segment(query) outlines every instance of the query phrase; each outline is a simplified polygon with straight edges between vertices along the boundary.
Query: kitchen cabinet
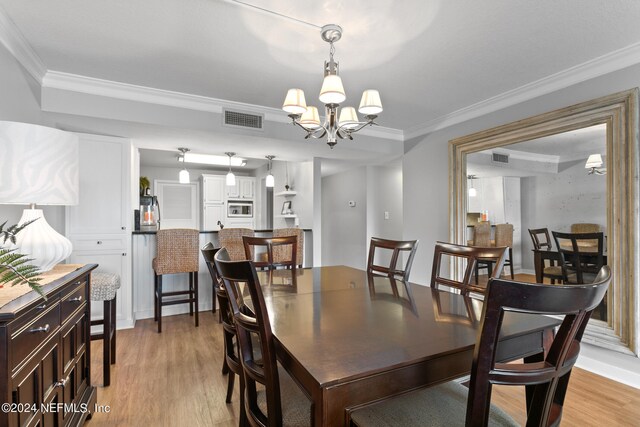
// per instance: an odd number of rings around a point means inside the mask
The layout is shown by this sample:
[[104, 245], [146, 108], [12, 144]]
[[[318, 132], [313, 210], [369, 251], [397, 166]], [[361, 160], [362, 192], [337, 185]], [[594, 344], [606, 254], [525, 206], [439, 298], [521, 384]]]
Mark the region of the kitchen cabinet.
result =
[[221, 229], [217, 222], [225, 223], [226, 218], [225, 207], [226, 192], [228, 188], [226, 185], [226, 177], [221, 175], [210, 175], [204, 174], [201, 176], [202, 188], [202, 201], [201, 230], [214, 231]]
[[225, 199], [225, 177], [220, 175], [202, 175], [202, 187], [203, 191], [202, 200], [204, 205], [209, 204], [223, 204]]
[[97, 265], [86, 265], [66, 274], [43, 287], [47, 301], [32, 291], [0, 307], [0, 400], [5, 403], [19, 405], [29, 410], [17, 411], [1, 411], [0, 416], [0, 426], [81, 426], [95, 406], [97, 398], [96, 388], [91, 385], [90, 362], [90, 273]]
[[225, 225], [226, 228], [245, 228], [254, 229], [254, 219], [252, 218], [227, 218]]
[[[78, 134], [79, 138], [80, 176], [79, 205], [66, 207], [66, 235], [73, 244], [73, 252], [69, 258], [71, 262], [100, 264], [99, 270], [116, 274], [120, 277], [121, 287], [118, 291], [117, 306], [117, 328], [126, 328], [133, 327], [131, 267], [131, 223], [132, 219], [131, 196], [131, 143], [129, 139], [86, 134]], [[92, 309], [92, 318], [102, 318], [102, 305], [96, 304]]]
[[234, 199], [253, 200], [255, 197], [255, 177], [240, 177], [236, 176], [236, 184], [233, 186], [227, 186], [227, 199]]

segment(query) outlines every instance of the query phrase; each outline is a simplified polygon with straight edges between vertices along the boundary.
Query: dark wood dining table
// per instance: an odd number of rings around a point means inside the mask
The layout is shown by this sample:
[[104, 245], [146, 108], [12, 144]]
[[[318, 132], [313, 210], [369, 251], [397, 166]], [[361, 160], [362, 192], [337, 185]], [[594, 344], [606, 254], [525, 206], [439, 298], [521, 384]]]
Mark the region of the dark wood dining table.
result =
[[[282, 273], [260, 272], [259, 275], [269, 313], [279, 361], [306, 393], [312, 403], [312, 420], [314, 426], [333, 426], [348, 425], [350, 409], [414, 389], [462, 377], [470, 372], [473, 352], [482, 312], [483, 301], [428, 287], [391, 280], [384, 276], [370, 277], [365, 271], [343, 266], [301, 269]], [[504, 361], [521, 358], [539, 360], [558, 320], [550, 318], [518, 313], [506, 313], [497, 359]]]

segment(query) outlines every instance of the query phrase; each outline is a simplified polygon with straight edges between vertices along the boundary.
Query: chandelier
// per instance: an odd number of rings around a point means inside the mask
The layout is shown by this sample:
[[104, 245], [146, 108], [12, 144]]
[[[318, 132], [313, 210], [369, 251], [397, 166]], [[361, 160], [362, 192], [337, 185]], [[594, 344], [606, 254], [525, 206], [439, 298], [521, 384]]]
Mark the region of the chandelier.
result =
[[327, 144], [332, 148], [337, 144], [337, 138], [353, 140], [352, 135], [367, 126], [374, 125], [378, 114], [383, 110], [378, 90], [368, 89], [363, 92], [358, 111], [364, 115], [364, 121], [359, 121], [355, 108], [348, 106], [340, 107], [340, 103], [344, 102], [346, 97], [338, 69], [339, 63], [334, 60], [335, 49], [334, 44], [342, 37], [342, 29], [339, 25], [330, 24], [322, 27], [321, 32], [322, 39], [330, 44], [329, 61], [324, 62], [324, 79], [320, 93], [319, 99], [325, 106], [325, 116], [324, 123], [320, 122], [319, 113], [316, 107], [306, 105], [304, 90], [295, 88], [289, 89], [282, 107], [284, 111], [288, 112], [293, 124], [299, 126], [307, 132], [305, 139], [311, 138], [320, 139], [327, 135]]

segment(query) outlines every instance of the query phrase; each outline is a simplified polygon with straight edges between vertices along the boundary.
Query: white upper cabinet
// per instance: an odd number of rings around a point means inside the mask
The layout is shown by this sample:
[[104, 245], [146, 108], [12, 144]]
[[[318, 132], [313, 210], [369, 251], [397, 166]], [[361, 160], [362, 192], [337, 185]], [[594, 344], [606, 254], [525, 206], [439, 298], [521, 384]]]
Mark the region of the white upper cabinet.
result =
[[254, 199], [255, 178], [241, 178], [239, 182], [240, 186], [240, 198], [245, 199]]
[[203, 195], [203, 204], [223, 204], [225, 197], [225, 177], [218, 175], [202, 175]]
[[102, 234], [123, 233], [130, 229], [129, 223], [133, 212], [126, 206], [130, 193], [128, 176], [130, 172], [130, 141], [126, 139], [93, 135], [79, 134], [80, 181], [79, 204], [66, 208], [66, 234], [71, 237], [84, 234]]

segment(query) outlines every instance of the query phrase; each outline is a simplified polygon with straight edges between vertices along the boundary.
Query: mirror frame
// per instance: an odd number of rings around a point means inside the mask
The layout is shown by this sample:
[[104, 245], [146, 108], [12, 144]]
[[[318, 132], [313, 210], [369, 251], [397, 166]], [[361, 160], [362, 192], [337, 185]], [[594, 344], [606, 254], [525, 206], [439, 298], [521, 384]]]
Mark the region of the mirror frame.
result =
[[629, 354], [639, 355], [637, 332], [640, 328], [637, 296], [640, 291], [639, 212], [639, 179], [638, 102], [639, 88], [629, 90], [542, 114], [461, 137], [449, 140], [449, 217], [451, 242], [465, 245], [467, 184], [466, 158], [468, 154], [604, 123], [607, 125], [606, 137], [607, 195], [607, 253], [613, 276], [607, 298], [608, 322], [590, 321], [584, 336], [584, 342]]

